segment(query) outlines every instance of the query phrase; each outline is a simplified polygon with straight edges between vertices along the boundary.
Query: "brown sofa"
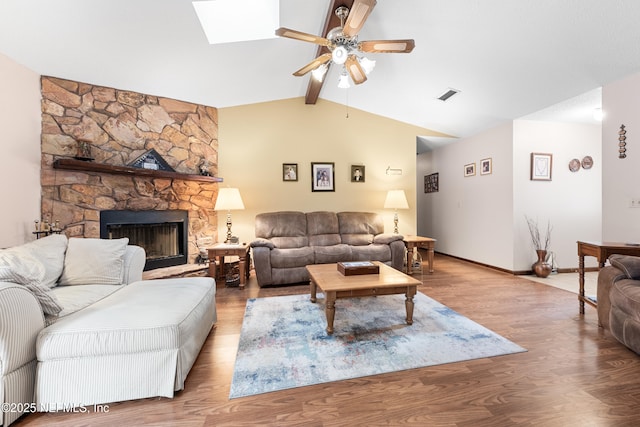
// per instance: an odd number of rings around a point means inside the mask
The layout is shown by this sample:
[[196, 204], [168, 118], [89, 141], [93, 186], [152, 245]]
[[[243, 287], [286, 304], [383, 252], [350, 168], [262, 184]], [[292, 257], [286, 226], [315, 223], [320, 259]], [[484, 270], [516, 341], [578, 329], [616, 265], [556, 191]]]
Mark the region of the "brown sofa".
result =
[[597, 308], [599, 325], [609, 330], [616, 339], [635, 352], [640, 354], [640, 257], [624, 255], [612, 255], [608, 258], [611, 265], [602, 268], [598, 274], [597, 293]]
[[255, 229], [256, 240], [251, 243], [253, 263], [259, 286], [290, 284], [310, 281], [305, 265], [354, 261], [373, 260], [383, 262], [399, 270], [403, 268], [405, 249], [401, 234], [385, 234], [383, 220], [378, 214], [365, 212], [331, 212], [323, 211], [306, 213], [294, 211], [261, 213], [256, 216]]

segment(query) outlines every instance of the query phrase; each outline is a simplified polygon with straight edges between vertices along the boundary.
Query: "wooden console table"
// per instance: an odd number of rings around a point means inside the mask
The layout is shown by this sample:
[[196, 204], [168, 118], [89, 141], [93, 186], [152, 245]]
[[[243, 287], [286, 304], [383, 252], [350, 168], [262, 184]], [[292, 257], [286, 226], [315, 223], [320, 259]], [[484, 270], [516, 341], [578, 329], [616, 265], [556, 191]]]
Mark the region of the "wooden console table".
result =
[[579, 294], [578, 296], [580, 308], [580, 314], [584, 314], [585, 310], [585, 302], [593, 307], [597, 307], [597, 303], [585, 297], [584, 285], [585, 281], [584, 275], [585, 271], [584, 264], [584, 256], [592, 256], [596, 258], [599, 264], [599, 268], [604, 267], [605, 263], [610, 255], [616, 254], [640, 256], [640, 245], [634, 245], [625, 243], [613, 242], [586, 242], [578, 241], [577, 245], [579, 261], [578, 271], [579, 275]]
[[405, 236], [403, 240], [407, 249], [407, 273], [409, 273], [411, 264], [413, 257], [414, 251], [418, 248], [427, 248], [427, 257], [429, 268], [429, 274], [434, 272], [433, 262], [434, 264], [434, 250], [436, 239], [426, 237], [414, 236]]

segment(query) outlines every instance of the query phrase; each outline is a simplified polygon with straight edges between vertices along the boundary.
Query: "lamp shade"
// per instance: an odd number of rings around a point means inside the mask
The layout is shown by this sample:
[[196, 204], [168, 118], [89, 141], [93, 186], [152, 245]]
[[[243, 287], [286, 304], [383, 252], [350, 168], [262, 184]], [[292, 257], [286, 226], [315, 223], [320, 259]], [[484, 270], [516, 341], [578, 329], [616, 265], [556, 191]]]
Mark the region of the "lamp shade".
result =
[[386, 199], [384, 204], [384, 208], [401, 209], [407, 209], [409, 208], [407, 200], [405, 194], [404, 190], [389, 190], [387, 194]]
[[223, 188], [219, 189], [214, 210], [218, 211], [225, 210], [229, 211], [232, 210], [244, 210], [244, 205], [238, 188]]

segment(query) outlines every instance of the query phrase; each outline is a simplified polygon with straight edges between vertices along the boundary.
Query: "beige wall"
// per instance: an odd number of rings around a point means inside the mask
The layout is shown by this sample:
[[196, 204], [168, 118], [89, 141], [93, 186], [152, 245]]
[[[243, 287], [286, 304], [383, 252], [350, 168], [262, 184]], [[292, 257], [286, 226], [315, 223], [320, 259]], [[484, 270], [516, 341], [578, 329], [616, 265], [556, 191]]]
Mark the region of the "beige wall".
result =
[[[317, 210], [344, 211], [352, 210], [377, 212], [384, 215], [386, 232], [393, 232], [393, 212], [383, 209], [386, 192], [391, 189], [405, 189], [410, 210], [399, 211], [400, 234], [416, 234], [416, 135], [439, 135], [428, 130], [350, 108], [347, 115], [347, 107], [320, 99], [316, 105], [305, 105], [301, 98], [219, 109], [219, 176], [225, 180], [221, 186], [239, 187], [246, 210], [233, 212], [233, 233], [243, 242], [250, 242], [254, 236], [254, 218], [257, 213], [284, 210], [313, 211]], [[335, 162], [335, 192], [311, 192], [311, 162]], [[298, 163], [298, 182], [282, 182], [282, 163]], [[350, 167], [355, 164], [364, 165], [366, 182], [353, 184], [350, 179]], [[226, 212], [218, 213], [219, 235], [224, 236], [226, 232], [225, 222]], [[388, 167], [402, 169], [402, 175], [388, 175], [384, 172]]]
[[0, 158], [0, 198], [2, 205], [0, 212], [0, 248], [20, 244], [33, 239], [33, 221], [40, 217], [40, 99], [40, 76], [0, 53], [0, 126], [2, 133], [0, 144], [2, 151]]

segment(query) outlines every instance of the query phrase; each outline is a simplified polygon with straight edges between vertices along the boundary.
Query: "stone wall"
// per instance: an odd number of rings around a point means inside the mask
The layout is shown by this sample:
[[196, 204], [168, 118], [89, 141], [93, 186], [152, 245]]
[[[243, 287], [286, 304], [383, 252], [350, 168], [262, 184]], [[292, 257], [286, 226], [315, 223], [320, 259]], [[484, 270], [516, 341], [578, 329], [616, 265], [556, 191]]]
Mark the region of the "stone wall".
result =
[[208, 161], [210, 175], [217, 176], [218, 154], [218, 117], [216, 108], [132, 92], [44, 76], [41, 78], [42, 102], [42, 162], [41, 175], [42, 197], [42, 219], [52, 222], [58, 220], [68, 236], [99, 237], [99, 211], [111, 209], [146, 210], [182, 209], [189, 211], [189, 258], [192, 263], [197, 255], [196, 238], [211, 235], [217, 242], [217, 217], [214, 208], [218, 183], [89, 172], [70, 171], [52, 168], [53, 162], [59, 158], [72, 158], [77, 156], [78, 140], [88, 141], [94, 162], [122, 166], [128, 165], [150, 149], [155, 149], [177, 173], [198, 174], [201, 161]]

